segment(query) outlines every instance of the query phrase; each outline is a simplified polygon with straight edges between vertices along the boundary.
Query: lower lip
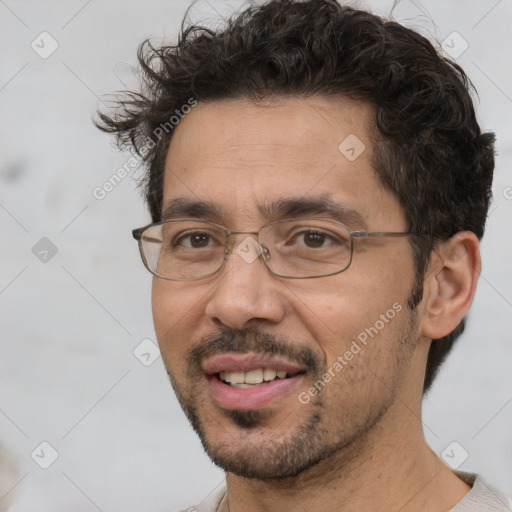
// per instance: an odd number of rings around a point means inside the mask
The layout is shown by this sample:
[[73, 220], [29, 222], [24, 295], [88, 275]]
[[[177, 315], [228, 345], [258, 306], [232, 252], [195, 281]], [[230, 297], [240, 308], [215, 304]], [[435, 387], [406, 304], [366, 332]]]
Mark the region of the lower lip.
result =
[[214, 375], [208, 377], [209, 387], [212, 398], [217, 405], [224, 409], [243, 410], [258, 410], [269, 406], [274, 402], [281, 398], [299, 383], [303, 379], [303, 374], [299, 374], [283, 379], [278, 379], [248, 388], [237, 388], [223, 382], [218, 377]]

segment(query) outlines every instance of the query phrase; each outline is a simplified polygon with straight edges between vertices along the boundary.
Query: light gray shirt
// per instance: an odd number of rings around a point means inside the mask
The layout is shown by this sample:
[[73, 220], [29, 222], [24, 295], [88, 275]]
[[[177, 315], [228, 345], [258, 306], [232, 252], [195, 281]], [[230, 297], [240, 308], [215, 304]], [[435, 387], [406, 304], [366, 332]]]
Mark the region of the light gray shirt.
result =
[[[488, 484], [479, 476], [474, 474], [458, 471], [454, 472], [472, 488], [456, 506], [452, 508], [449, 512], [512, 512], [512, 506], [505, 496]], [[222, 487], [214, 492], [199, 504], [184, 510], [180, 512], [216, 512], [226, 492], [226, 488]]]

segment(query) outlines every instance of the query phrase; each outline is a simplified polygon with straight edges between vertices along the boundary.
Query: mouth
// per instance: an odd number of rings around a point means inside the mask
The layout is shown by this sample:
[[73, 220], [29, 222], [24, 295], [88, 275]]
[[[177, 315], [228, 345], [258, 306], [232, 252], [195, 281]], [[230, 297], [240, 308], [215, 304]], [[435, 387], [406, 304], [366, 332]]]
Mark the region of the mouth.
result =
[[285, 396], [303, 380], [306, 369], [279, 358], [270, 357], [264, 357], [254, 354], [224, 354], [206, 361], [203, 368], [209, 383], [209, 390], [212, 399], [220, 408], [238, 410], [256, 410], [268, 407]]
[[227, 384], [233, 387], [241, 389], [249, 389], [255, 386], [274, 381], [277, 379], [291, 378], [293, 375], [283, 370], [277, 370], [273, 368], [259, 368], [245, 372], [220, 372], [215, 374], [218, 379]]

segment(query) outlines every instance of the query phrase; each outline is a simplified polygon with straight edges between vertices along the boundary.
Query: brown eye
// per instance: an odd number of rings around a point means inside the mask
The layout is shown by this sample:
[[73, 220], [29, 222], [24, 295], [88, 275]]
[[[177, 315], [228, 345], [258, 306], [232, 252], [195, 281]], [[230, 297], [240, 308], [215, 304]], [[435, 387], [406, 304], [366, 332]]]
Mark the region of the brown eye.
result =
[[190, 245], [195, 248], [205, 247], [208, 246], [209, 240], [210, 239], [208, 235], [204, 234], [194, 234], [189, 237], [190, 239]]
[[304, 243], [307, 247], [314, 248], [318, 248], [323, 246], [326, 240], [326, 235], [316, 232], [307, 232], [309, 233], [304, 233], [303, 237]]
[[180, 247], [190, 249], [198, 249], [208, 247], [212, 244], [212, 237], [208, 233], [200, 232], [195, 232], [193, 233], [187, 233], [180, 236], [174, 241], [173, 245], [174, 249]]

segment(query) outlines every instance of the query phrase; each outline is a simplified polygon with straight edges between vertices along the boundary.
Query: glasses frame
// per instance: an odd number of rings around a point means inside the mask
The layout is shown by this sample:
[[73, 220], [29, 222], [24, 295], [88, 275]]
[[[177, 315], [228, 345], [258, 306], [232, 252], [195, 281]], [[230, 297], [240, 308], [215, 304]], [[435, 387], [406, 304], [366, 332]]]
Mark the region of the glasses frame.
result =
[[[255, 236], [258, 246], [262, 246], [258, 240], [261, 229], [280, 223], [298, 221], [327, 220], [337, 223], [347, 229], [350, 239], [350, 257], [346, 267], [341, 270], [327, 274], [323, 274], [316, 276], [298, 276], [300, 277], [282, 275], [273, 271], [268, 264], [263, 250], [260, 254], [266, 267], [272, 275], [287, 279], [310, 279], [330, 276], [339, 274], [347, 270], [352, 263], [354, 251], [354, 239], [371, 238], [422, 236], [428, 235], [425, 233], [401, 232], [383, 232], [353, 231], [345, 224], [329, 217], [297, 218], [285, 219], [276, 221], [262, 225], [257, 231], [253, 231], [231, 230], [219, 224], [209, 221], [191, 218], [182, 218], [166, 220], [155, 223], [151, 223], [145, 226], [138, 228], [132, 230], [132, 235], [138, 243], [139, 251], [144, 264], [148, 271], [155, 276], [166, 280], [177, 281], [194, 281], [208, 278], [218, 273], [224, 266], [227, 260], [229, 253], [229, 236], [234, 235], [243, 234]], [[160, 275], [151, 269], [144, 253], [142, 235], [148, 228], [173, 222], [184, 222], [182, 221], [203, 223], [219, 228], [224, 232], [226, 241], [225, 246], [224, 257], [218, 269], [206, 275], [196, 278], [171, 278]]]

